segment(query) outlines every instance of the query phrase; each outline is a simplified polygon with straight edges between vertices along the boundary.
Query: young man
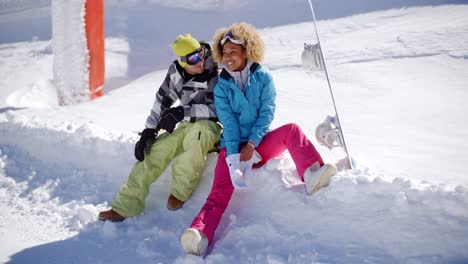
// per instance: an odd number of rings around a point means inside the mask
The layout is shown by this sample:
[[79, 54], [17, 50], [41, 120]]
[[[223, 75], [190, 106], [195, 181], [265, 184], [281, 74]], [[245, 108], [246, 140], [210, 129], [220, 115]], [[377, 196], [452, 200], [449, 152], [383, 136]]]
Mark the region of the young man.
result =
[[[213, 99], [213, 90], [217, 80], [217, 66], [211, 58], [211, 47], [206, 43], [201, 43], [189, 34], [179, 36], [172, 44], [173, 52], [180, 58], [171, 64], [165, 79], [156, 94], [155, 101], [146, 122], [146, 127], [141, 133], [141, 137], [135, 146], [135, 156], [138, 161], [134, 166], [112, 204], [112, 209], [99, 213], [99, 220], [122, 221], [127, 217], [139, 215], [144, 209], [150, 185], [161, 175], [172, 161], [172, 180], [171, 193], [168, 198], [167, 205], [168, 210], [176, 210], [180, 208], [198, 186], [205, 163], [205, 155], [212, 149], [219, 140], [221, 128], [217, 121]], [[168, 131], [157, 137], [158, 133], [162, 129]], [[181, 101], [179, 106], [174, 106], [177, 101]]]

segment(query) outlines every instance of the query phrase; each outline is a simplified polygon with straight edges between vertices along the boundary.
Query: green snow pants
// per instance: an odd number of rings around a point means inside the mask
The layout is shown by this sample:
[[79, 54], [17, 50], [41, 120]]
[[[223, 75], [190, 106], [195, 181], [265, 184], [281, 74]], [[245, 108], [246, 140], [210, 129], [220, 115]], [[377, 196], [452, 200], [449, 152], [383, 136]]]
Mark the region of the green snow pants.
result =
[[145, 209], [145, 201], [150, 189], [150, 185], [158, 179], [172, 161], [172, 180], [171, 193], [178, 199], [185, 202], [191, 195], [198, 185], [204, 168], [206, 155], [220, 139], [221, 128], [219, 124], [215, 122], [207, 120], [200, 120], [193, 123], [184, 122], [179, 124], [172, 134], [166, 133], [161, 134], [152, 145], [150, 155], [145, 155], [145, 159], [141, 162], [137, 162], [133, 167], [125, 183], [124, 183], [112, 204], [112, 207], [116, 212], [125, 217], [129, 217], [138, 215]]

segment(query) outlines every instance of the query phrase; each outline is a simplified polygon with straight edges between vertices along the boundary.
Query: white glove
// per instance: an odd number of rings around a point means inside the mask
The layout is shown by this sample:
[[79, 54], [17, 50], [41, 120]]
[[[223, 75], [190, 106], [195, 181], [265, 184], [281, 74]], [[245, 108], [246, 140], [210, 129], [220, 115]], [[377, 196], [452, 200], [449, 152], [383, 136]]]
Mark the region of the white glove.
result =
[[226, 161], [229, 168], [230, 177], [233, 185], [236, 189], [247, 189], [246, 174], [252, 169], [252, 165], [258, 162], [262, 159], [260, 155], [257, 151], [254, 151], [252, 158], [247, 161], [240, 161], [240, 154], [232, 154], [226, 157]]
[[248, 187], [246, 186], [244, 175], [242, 171], [241, 172], [240, 158], [240, 154], [231, 154], [226, 157], [226, 161], [229, 169], [230, 178], [233, 185], [236, 189], [240, 189]]

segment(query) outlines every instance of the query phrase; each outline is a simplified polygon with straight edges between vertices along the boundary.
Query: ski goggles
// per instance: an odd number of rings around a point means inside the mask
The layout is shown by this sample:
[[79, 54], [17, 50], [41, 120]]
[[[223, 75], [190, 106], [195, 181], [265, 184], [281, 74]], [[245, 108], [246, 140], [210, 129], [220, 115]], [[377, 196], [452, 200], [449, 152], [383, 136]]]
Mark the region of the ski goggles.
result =
[[229, 31], [225, 33], [220, 43], [222, 47], [225, 43], [225, 42], [229, 40], [231, 42], [235, 44], [236, 44], [244, 46], [244, 42], [241, 40], [236, 39], [232, 33], [232, 31]]
[[199, 48], [199, 49], [185, 56], [181, 57], [180, 58], [181, 61], [188, 64], [189, 65], [194, 65], [201, 61], [205, 59], [205, 49], [202, 47]]

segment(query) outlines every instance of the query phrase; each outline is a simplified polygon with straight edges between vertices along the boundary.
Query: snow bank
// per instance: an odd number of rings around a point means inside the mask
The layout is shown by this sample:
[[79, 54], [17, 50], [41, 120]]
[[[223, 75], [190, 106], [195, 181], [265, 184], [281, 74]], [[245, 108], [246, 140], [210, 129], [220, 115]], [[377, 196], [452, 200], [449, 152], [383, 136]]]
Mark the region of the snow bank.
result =
[[[209, 263], [293, 263], [316, 262], [336, 263], [368, 261], [382, 263], [405, 263], [450, 262], [468, 259], [464, 246], [468, 243], [468, 209], [468, 187], [422, 182], [400, 178], [391, 178], [374, 173], [364, 166], [335, 176], [329, 186], [312, 196], [306, 196], [304, 186], [299, 180], [290, 157], [287, 153], [249, 174], [249, 188], [244, 191], [236, 191], [215, 236], [216, 245], [205, 260]], [[39, 117], [30, 117], [8, 111], [0, 122], [0, 147], [0, 207], [14, 206], [6, 211], [16, 215], [20, 212], [27, 212], [28, 217], [14, 223], [10, 217], [4, 219], [16, 233], [7, 232], [16, 242], [33, 247], [12, 256], [12, 263], [27, 263], [40, 254], [47, 263], [73, 262], [77, 259], [90, 263], [96, 260], [104, 262], [125, 263], [131, 259], [140, 263], [168, 262], [179, 263], [198, 263], [202, 260], [194, 256], [184, 256], [178, 241], [181, 234], [201, 207], [211, 187], [217, 154], [210, 154], [200, 186], [181, 211], [170, 212], [165, 209], [165, 203], [170, 187], [170, 168], [166, 171], [158, 182], [152, 185], [145, 212], [140, 216], [128, 219], [120, 224], [96, 222], [97, 212], [106, 208], [127, 175], [134, 161], [132, 154], [135, 135], [114, 131], [93, 125], [70, 122], [53, 124], [42, 122]], [[54, 233], [42, 230], [46, 226], [35, 224], [30, 232], [46, 232], [47, 235], [34, 235], [32, 240], [18, 241], [24, 231], [19, 228], [26, 221], [40, 221], [53, 225]], [[57, 242], [39, 245], [48, 240]], [[88, 251], [86, 255], [79, 254], [84, 250]]]
[[[84, 124], [70, 122], [53, 125], [42, 123], [38, 118], [30, 118], [12, 113], [6, 113], [6, 120], [0, 121], [0, 130], [2, 135], [0, 142], [3, 149], [3, 154], [10, 157], [9, 174], [24, 180], [31, 175], [35, 176], [35, 181], [41, 184], [50, 180], [60, 181], [62, 188], [56, 189], [55, 194], [65, 201], [79, 199], [88, 202], [95, 202], [99, 200], [94, 193], [83, 195], [91, 188], [95, 188], [96, 181], [113, 186], [115, 190], [133, 161], [132, 156], [135, 139], [134, 134], [104, 130], [91, 124]], [[120, 164], [111, 166], [108, 164]]]
[[[307, 262], [344, 263], [368, 261], [380, 263], [405, 263], [450, 262], [468, 259], [464, 245], [468, 244], [468, 209], [468, 188], [460, 186], [452, 187], [408, 180], [400, 178], [390, 179], [362, 167], [340, 174], [331, 181], [330, 186], [311, 196], [306, 195], [302, 184], [287, 185], [283, 178], [298, 177], [290, 158], [287, 153], [249, 174], [249, 189], [235, 192], [215, 237], [216, 243], [205, 263], [303, 263]], [[53, 128], [45, 126], [38, 120], [30, 120], [17, 114], [7, 113], [8, 119], [0, 121], [0, 133], [8, 137], [0, 139], [2, 150], [0, 154], [0, 207], [14, 205], [16, 212], [28, 212], [28, 220], [52, 222], [57, 230], [30, 243], [32, 247], [12, 256], [11, 263], [27, 263], [35, 259], [36, 263], [61, 263], [79, 260], [86, 263], [100, 262], [126, 263], [132, 259], [139, 263], [201, 263], [201, 258], [183, 255], [178, 238], [201, 207], [211, 187], [216, 154], [211, 153], [199, 188], [181, 211], [169, 212], [164, 205], [170, 188], [170, 170], [166, 171], [160, 180], [152, 185], [145, 212], [140, 216], [128, 219], [122, 223], [96, 222], [96, 212], [106, 209], [135, 160], [131, 156], [134, 138], [88, 124], [63, 124]], [[38, 246], [40, 239], [58, 241]], [[14, 231], [20, 223], [12, 223], [9, 216], [8, 221]], [[42, 225], [35, 225], [33, 231], [39, 232]]]

